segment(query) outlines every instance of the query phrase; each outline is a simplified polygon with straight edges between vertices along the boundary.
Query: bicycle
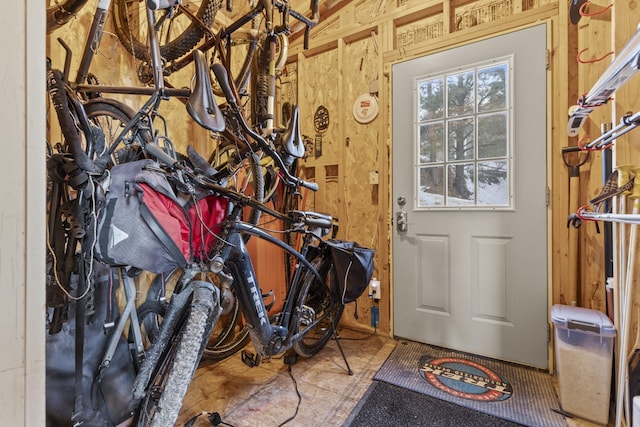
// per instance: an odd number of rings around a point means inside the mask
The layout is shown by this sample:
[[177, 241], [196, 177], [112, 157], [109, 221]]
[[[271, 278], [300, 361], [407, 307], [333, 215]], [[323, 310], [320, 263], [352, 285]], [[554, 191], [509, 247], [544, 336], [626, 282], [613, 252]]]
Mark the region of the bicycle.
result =
[[[63, 74], [57, 76], [57, 82], [63, 82], [67, 101], [73, 108], [73, 117], [84, 125], [76, 138], [99, 133], [106, 138], [99, 151], [101, 157], [97, 162], [110, 165], [132, 161], [145, 156], [144, 145], [150, 141], [164, 142], [167, 151], [175, 153], [169, 139], [156, 133], [152, 124], [157, 115], [157, 107], [166, 96], [195, 97], [194, 102], [187, 101], [188, 110], [200, 124], [212, 130], [219, 130], [221, 125], [219, 121], [212, 124], [206, 112], [213, 111], [216, 118], [221, 117], [211, 105], [200, 106], [201, 100], [210, 100], [209, 80], [199, 52], [195, 54], [196, 68], [196, 88], [192, 91], [165, 87], [161, 78], [163, 66], [160, 60], [158, 37], [151, 37], [152, 66], [155, 84], [153, 88], [110, 87], [94, 84], [83, 84], [89, 75], [89, 67], [101, 38], [106, 11], [110, 6], [108, 1], [99, 3], [95, 12], [92, 26], [85, 45], [75, 81], [71, 82], [69, 78], [69, 65], [71, 61], [71, 50], [63, 41], [58, 40], [67, 52]], [[227, 322], [220, 322], [206, 349], [206, 357], [218, 359], [234, 353], [246, 342], [248, 336], [246, 328], [238, 329], [232, 320], [239, 319], [236, 306]], [[242, 154], [241, 161], [248, 163], [251, 169], [244, 179], [244, 184], [234, 187], [244, 192], [249, 182], [254, 199], [262, 201], [262, 176], [256, 154]], [[100, 92], [152, 95], [140, 111], [135, 112], [123, 103], [100, 96]], [[238, 168], [225, 161], [216, 179], [237, 180]], [[92, 135], [79, 144], [92, 156]], [[62, 316], [57, 310], [51, 331], [59, 330]], [[260, 210], [252, 210], [248, 222], [258, 223]], [[80, 153], [70, 153], [74, 160], [87, 164], [88, 160]], [[63, 287], [68, 288], [70, 272], [59, 275], [64, 279]], [[56, 303], [63, 311], [66, 297], [61, 295]], [[148, 12], [147, 19], [153, 22], [160, 11]], [[73, 241], [69, 241], [67, 251], [73, 254]], [[51, 221], [58, 217], [52, 210]], [[150, 303], [141, 309], [148, 309]], [[61, 154], [68, 150], [60, 149]], [[154, 305], [156, 311], [162, 310]], [[58, 248], [60, 254], [64, 248]], [[153, 23], [149, 28], [156, 28]], [[146, 327], [151, 327], [148, 320]]]
[[[330, 233], [333, 238], [337, 230], [337, 221], [330, 216], [313, 212], [293, 211], [288, 214], [277, 212], [227, 187], [220, 185], [206, 175], [195, 171], [168, 156], [151, 144], [147, 146], [165, 167], [167, 176], [177, 172], [181, 181], [196, 194], [199, 188], [230, 201], [228, 212], [215, 234], [215, 243], [212, 249], [208, 269], [216, 278], [213, 282], [228, 283], [234, 289], [240, 310], [247, 325], [256, 354], [243, 350], [242, 359], [248, 366], [257, 366], [263, 358], [269, 358], [292, 349], [302, 357], [311, 357], [322, 349], [331, 337], [336, 337], [336, 328], [343, 310], [343, 305], [330, 250], [330, 244], [322, 238]], [[282, 311], [270, 320], [243, 237], [246, 233], [274, 244], [296, 258], [297, 264], [289, 283]], [[162, 401], [165, 390], [181, 389], [180, 382], [189, 382], [191, 377], [186, 378], [182, 375], [172, 375], [175, 364], [183, 365], [179, 355], [174, 355], [168, 350], [156, 360], [145, 359], [135, 385], [133, 396], [144, 399], [136, 421], [140, 422], [165, 411], [166, 403]], [[248, 204], [286, 223], [290, 232], [303, 235], [301, 247], [297, 249], [276, 238], [261, 228], [241, 220], [242, 211]], [[185, 270], [185, 276], [191, 276], [196, 271], [200, 272], [202, 267], [192, 266]], [[292, 184], [315, 188], [313, 184], [298, 180]], [[163, 366], [158, 372], [146, 366]], [[202, 343], [207, 335], [202, 335], [196, 342]], [[348, 372], [352, 372], [344, 357]], [[174, 360], [173, 365], [164, 359]], [[163, 338], [159, 337], [157, 342], [164, 342]], [[276, 157], [278, 153], [269, 152]], [[178, 408], [174, 408], [176, 417]], [[198, 346], [202, 353], [202, 345]], [[165, 325], [166, 317], [161, 326]]]
[[[156, 406], [161, 405], [169, 418], [178, 410], [189, 380], [206, 345], [204, 337], [210, 337], [215, 321], [221, 314], [223, 306], [232, 306], [235, 299], [229, 289], [230, 276], [212, 268], [214, 259], [206, 258], [207, 262], [184, 270], [163, 312], [152, 308], [137, 320], [138, 310], [134, 305], [135, 286], [130, 279], [128, 266], [118, 263], [126, 296], [126, 304], [115, 331], [111, 336], [108, 349], [101, 364], [101, 371], [108, 368], [126, 323], [129, 319], [132, 354], [135, 363], [139, 365], [136, 399], [146, 399], [142, 405], [145, 410], [142, 419], [165, 419], [166, 415], [156, 417]], [[95, 227], [95, 201], [90, 197], [108, 169], [128, 165], [133, 162], [119, 162], [113, 158], [116, 148], [123, 144], [131, 148], [131, 141], [137, 139], [135, 152], [143, 156], [150, 152], [153, 157], [165, 157], [175, 162], [171, 145], [151, 127], [149, 118], [155, 116], [157, 104], [165, 93], [159, 78], [161, 73], [156, 73], [156, 89], [143, 109], [131, 118], [111, 144], [107, 145], [100, 137], [105, 135], [86, 116], [85, 104], [103, 102], [91, 100], [83, 102], [76, 94], [77, 85], [72, 87], [61, 71], [50, 75], [51, 92], [69, 149], [75, 170], [82, 179], [76, 190], [73, 209], [79, 216], [71, 233], [71, 239], [62, 245], [70, 259], [68, 272], [73, 271], [73, 263], [83, 268], [78, 273], [82, 283], [86, 276], [87, 282], [77, 287], [75, 298], [82, 300], [85, 291], [90, 290], [89, 282], [93, 250], [91, 238], [85, 239], [87, 225]], [[318, 188], [290, 174], [285, 163], [269, 142], [249, 128], [236, 105], [228, 82], [220, 82], [229, 104], [224, 121], [233, 122], [239, 135], [253, 139], [258, 147], [274, 159], [288, 185], [294, 187], [302, 185], [312, 189]], [[320, 340], [305, 341], [302, 334], [281, 338], [285, 341], [264, 352], [264, 344], [257, 357], [245, 355], [245, 360], [252, 365], [258, 363], [260, 358], [292, 346], [302, 354], [310, 355], [322, 348], [330, 336], [325, 328]], [[164, 383], [164, 360], [187, 360], [176, 377], [173, 373], [166, 381], [177, 382], [177, 392], [157, 394], [156, 378]], [[242, 194], [223, 187], [210, 187], [236, 201], [237, 206], [243, 205], [272, 215], [277, 213]], [[296, 139], [295, 126], [290, 126], [286, 132], [278, 134], [282, 153], [293, 159], [298, 152], [293, 144]], [[311, 321], [314, 310], [305, 309], [288, 316], [290, 321], [304, 317], [306, 320], [296, 327], [310, 330], [319, 323]], [[237, 236], [255, 235], [274, 242], [278, 241], [264, 232], [246, 230], [234, 231]], [[152, 334], [147, 319], [149, 315], [158, 329], [158, 335]], [[277, 335], [283, 333], [285, 327], [277, 325], [270, 330]], [[194, 159], [195, 166], [202, 165], [203, 170], [209, 171], [203, 159]], [[75, 261], [77, 244], [82, 247], [80, 260]], [[193, 91], [202, 98], [210, 92], [205, 90]], [[314, 267], [309, 261], [301, 260], [304, 268]], [[203, 62], [199, 60], [197, 69], [202, 76]], [[237, 208], [234, 213], [236, 222], [242, 210]], [[163, 150], [157, 149], [157, 142], [165, 142]], [[218, 281], [209, 279], [210, 273], [215, 273]], [[178, 345], [187, 341], [201, 345]], [[300, 257], [300, 253], [291, 248], [293, 256]], [[202, 181], [209, 185], [217, 180], [218, 176], [210, 181]], [[69, 285], [59, 284], [69, 292]], [[244, 317], [246, 312], [237, 300]], [[81, 420], [82, 410], [75, 414]], [[286, 315], [279, 322], [286, 324]], [[88, 213], [89, 220], [81, 217]], [[181, 177], [172, 175], [179, 182]], [[292, 218], [285, 215], [281, 219]], [[253, 227], [245, 222], [245, 227]], [[234, 327], [236, 322], [228, 322]], [[194, 102], [195, 107], [202, 105]], [[216, 74], [222, 76], [219, 69]]]
[[[233, 297], [229, 290], [232, 284], [258, 356], [243, 353], [244, 362], [255, 367], [262, 357], [269, 357], [292, 348], [302, 356], [309, 357], [318, 352], [334, 334], [343, 308], [339, 293], [330, 272], [332, 261], [321, 238], [331, 229], [336, 232], [337, 223], [329, 216], [306, 212], [279, 213], [179, 163], [152, 141], [143, 146], [151, 155], [169, 166], [170, 172], [160, 171], [150, 159], [116, 165], [110, 169], [111, 183], [110, 193], [127, 199], [130, 190], [125, 179], [118, 187], [118, 171], [131, 168], [165, 174], [177, 189], [193, 198], [195, 206], [207, 197], [222, 198], [233, 202], [221, 224], [204, 222], [193, 225], [193, 230], [201, 229], [200, 241], [213, 240], [213, 246], [187, 264], [180, 263], [183, 273], [175, 287], [159, 327], [159, 332], [145, 353], [142, 347], [136, 348], [141, 367], [135, 379], [133, 399], [141, 401], [135, 422], [139, 425], [170, 425], [174, 422], [191, 378], [203, 353], [206, 340], [222, 310], [221, 299]], [[266, 310], [243, 238], [243, 234], [250, 234], [271, 242], [296, 257], [299, 263], [289, 286], [283, 310], [272, 324], [266, 316]], [[299, 251], [253, 225], [240, 221], [243, 208], [248, 204], [292, 225], [292, 231], [304, 234], [303, 245]], [[138, 346], [142, 341], [133, 303], [134, 288], [129, 277], [123, 275], [127, 297], [127, 304], [113, 334], [100, 368], [99, 377], [107, 367], [126, 323], [130, 319], [135, 342]], [[146, 259], [128, 259], [127, 265], [147, 269]], [[291, 177], [290, 184], [315, 189], [316, 185]], [[121, 262], [102, 252], [99, 256], [117, 265]], [[100, 166], [94, 165], [88, 170], [95, 177]], [[202, 221], [202, 213], [196, 208], [197, 217]], [[276, 160], [279, 154], [270, 150]], [[97, 241], [103, 240], [99, 231]], [[317, 241], [316, 246], [311, 246], [312, 241]], [[206, 279], [213, 274], [214, 280]]]
[[[171, 142], [166, 137], [166, 123], [164, 136], [153, 128], [153, 119], [158, 118], [157, 106], [168, 95], [189, 96], [187, 106], [193, 118], [212, 131], [218, 131], [223, 124], [212, 100], [209, 76], [201, 56], [196, 59], [198, 78], [194, 90], [171, 90], [164, 87], [160, 78], [152, 91], [146, 90], [140, 94], [150, 93], [151, 97], [140, 111], [135, 112], [121, 103], [98, 96], [95, 86], [84, 92], [78, 90], [79, 84], [69, 82], [70, 50], [63, 44], [67, 52], [64, 71], [50, 69], [48, 80], [48, 86], [65, 142], [49, 148], [49, 165], [51, 180], [49, 197], [50, 207], [47, 243], [48, 247], [50, 279], [47, 300], [52, 309], [48, 327], [51, 334], [59, 333], [66, 320], [70, 301], [75, 301], [78, 314], [76, 340], [76, 392], [71, 419], [82, 420], [91, 408], [85, 408], [82, 381], [84, 335], [81, 320], [95, 312], [93, 308], [84, 310], [93, 305], [95, 289], [92, 285], [95, 264], [93, 260], [92, 232], [96, 225], [96, 202], [94, 198], [97, 180], [114, 165], [122, 164], [145, 157], [144, 146], [152, 141], [161, 142], [166, 150], [175, 155]], [[101, 370], [109, 366], [119, 346], [126, 322], [130, 322], [128, 338], [132, 356], [132, 366], [138, 366], [149, 343], [153, 344], [154, 337], [141, 330], [150, 324], [147, 315], [156, 318], [162, 314], [153, 310], [141, 313], [142, 326], [137, 318], [138, 310], [146, 307], [136, 308], [134, 304], [136, 291], [129, 269], [122, 267], [118, 282], [123, 284], [126, 300], [118, 325], [105, 322], [105, 331], [112, 331], [105, 354], [101, 356]], [[84, 81], [83, 70], [87, 71], [93, 49], [86, 48], [76, 82]], [[156, 77], [161, 75], [161, 63], [155, 44], [154, 55], [157, 72]], [[99, 27], [93, 27], [87, 46], [93, 41]], [[99, 373], [97, 384], [103, 376]], [[234, 328], [233, 322], [227, 327]]]
[[[259, 0], [250, 10], [230, 24], [215, 32], [203, 22], [194, 19], [191, 25], [199, 25], [209, 38], [196, 48], [203, 52], [211, 52], [211, 60], [217, 57], [234, 78], [233, 87], [239, 103], [249, 102], [251, 109], [245, 110], [252, 128], [273, 143], [277, 134], [290, 130], [275, 127], [275, 114], [276, 80], [286, 61], [288, 48], [289, 17], [293, 17], [305, 25], [305, 46], [307, 46], [310, 29], [317, 25], [319, 16], [319, 0], [312, 0], [310, 7], [310, 19], [290, 7], [288, 0]], [[246, 140], [236, 134], [226, 132], [217, 138], [216, 147], [209, 157], [209, 162], [218, 169], [224, 169], [236, 171], [241, 179], [233, 183], [238, 190], [252, 186], [261, 170], [264, 176], [261, 181], [266, 181], [264, 200], [268, 200], [278, 186], [279, 176], [273, 169], [258, 164], [259, 150], [252, 148]], [[143, 3], [124, 0], [116, 0], [112, 5], [116, 34], [129, 52], [142, 61], [149, 61], [147, 38], [148, 26], [144, 27], [146, 20], [140, 18], [144, 12]], [[180, 58], [162, 53], [167, 62], [164, 69], [166, 77], [190, 64], [193, 60], [191, 55]], [[294, 113], [290, 114], [293, 128], [299, 127], [297, 107], [294, 107]], [[238, 45], [247, 46], [246, 50], [242, 49], [239, 61], [232, 53]], [[213, 80], [214, 92], [219, 96], [224, 96]], [[171, 16], [166, 16], [163, 25], [170, 25]], [[139, 77], [145, 82], [150, 73], [143, 73]], [[259, 15], [263, 15], [263, 25], [258, 22]], [[227, 1], [227, 10], [231, 10], [231, 2]], [[278, 12], [280, 25], [275, 24]], [[251, 29], [244, 29], [251, 22]], [[256, 155], [247, 155], [254, 151]], [[143, 64], [138, 68], [145, 69]]]

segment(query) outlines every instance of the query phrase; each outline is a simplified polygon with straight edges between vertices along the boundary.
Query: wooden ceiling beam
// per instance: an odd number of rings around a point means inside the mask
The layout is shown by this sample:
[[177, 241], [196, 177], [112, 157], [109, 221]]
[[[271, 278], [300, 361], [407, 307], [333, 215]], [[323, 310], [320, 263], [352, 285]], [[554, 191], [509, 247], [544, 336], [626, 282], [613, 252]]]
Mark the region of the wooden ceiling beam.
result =
[[[319, 22], [323, 22], [355, 0], [328, 0], [326, 1], [321, 1], [319, 8], [319, 16], [320, 14]], [[305, 24], [296, 21], [291, 27], [291, 33], [289, 36], [289, 41], [292, 42], [304, 35]]]

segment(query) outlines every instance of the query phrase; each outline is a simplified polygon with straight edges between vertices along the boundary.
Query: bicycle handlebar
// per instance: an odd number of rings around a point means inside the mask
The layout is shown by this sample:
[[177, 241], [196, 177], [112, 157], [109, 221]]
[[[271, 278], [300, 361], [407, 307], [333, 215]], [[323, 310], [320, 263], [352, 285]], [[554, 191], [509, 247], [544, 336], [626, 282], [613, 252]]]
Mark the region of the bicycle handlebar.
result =
[[337, 225], [337, 223], [331, 215], [318, 213], [313, 211], [306, 211], [292, 210], [291, 213], [292, 217], [308, 226], [320, 228], [328, 230]]
[[286, 182], [291, 185], [301, 186], [316, 192], [318, 188], [317, 183], [306, 181], [292, 175], [277, 152], [274, 151], [264, 138], [250, 128], [240, 111], [232, 89], [230, 85], [227, 72], [223, 65], [219, 63], [215, 63], [211, 67], [218, 82], [224, 94], [228, 104], [236, 118], [242, 129], [245, 132], [255, 141], [264, 152], [272, 158], [282, 173]]
[[147, 7], [152, 10], [165, 9], [171, 8], [179, 3], [179, 0], [147, 0], [146, 3]]
[[157, 144], [153, 142], [147, 142], [144, 146], [144, 150], [156, 158], [160, 162], [165, 164], [170, 167], [174, 167], [177, 162], [173, 157], [168, 154]]

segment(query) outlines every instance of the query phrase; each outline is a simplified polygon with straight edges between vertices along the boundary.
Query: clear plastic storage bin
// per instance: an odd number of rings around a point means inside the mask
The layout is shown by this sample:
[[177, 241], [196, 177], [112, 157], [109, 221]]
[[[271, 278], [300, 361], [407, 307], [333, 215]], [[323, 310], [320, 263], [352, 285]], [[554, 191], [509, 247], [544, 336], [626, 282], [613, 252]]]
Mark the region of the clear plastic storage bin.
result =
[[609, 413], [613, 348], [613, 343], [616, 332], [614, 325], [606, 315], [596, 310], [563, 305], [553, 305], [551, 312], [551, 318], [554, 324], [555, 338], [556, 367], [560, 392], [560, 401], [564, 412], [601, 424], [608, 423]]

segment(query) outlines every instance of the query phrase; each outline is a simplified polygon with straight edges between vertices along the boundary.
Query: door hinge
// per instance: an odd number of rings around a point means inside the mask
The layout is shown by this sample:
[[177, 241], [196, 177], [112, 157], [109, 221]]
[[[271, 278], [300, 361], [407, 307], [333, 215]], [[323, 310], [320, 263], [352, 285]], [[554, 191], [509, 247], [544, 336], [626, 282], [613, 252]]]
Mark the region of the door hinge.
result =
[[550, 61], [551, 53], [549, 49], [546, 49], [545, 56], [545, 66], [546, 70], [549, 70], [550, 68]]
[[551, 342], [551, 326], [548, 322], [547, 325], [547, 343]]
[[550, 190], [551, 192], [550, 187], [547, 186], [546, 191], [546, 206], [547, 208], [551, 205], [550, 204], [551, 195]]

